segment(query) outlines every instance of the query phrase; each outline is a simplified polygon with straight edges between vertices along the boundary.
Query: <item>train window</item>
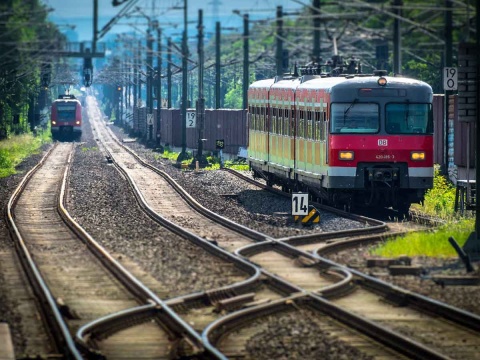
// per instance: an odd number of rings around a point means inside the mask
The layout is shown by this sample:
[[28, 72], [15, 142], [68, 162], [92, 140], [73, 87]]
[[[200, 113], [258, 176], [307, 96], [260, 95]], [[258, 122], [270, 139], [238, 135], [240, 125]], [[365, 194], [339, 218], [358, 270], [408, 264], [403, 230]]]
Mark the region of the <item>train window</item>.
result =
[[350, 103], [333, 103], [331, 106], [331, 133], [377, 133], [379, 130], [379, 108], [378, 104], [370, 103], [359, 103], [356, 99]]
[[57, 103], [57, 112], [58, 120], [61, 121], [70, 121], [75, 120], [76, 112], [76, 104], [74, 103]]
[[261, 117], [261, 109], [262, 108], [258, 107], [257, 108], [255, 119], [253, 130], [257, 130], [259, 129], [259, 125]]
[[299, 118], [297, 126], [298, 126], [297, 131], [297, 137], [304, 137], [305, 135], [304, 136], [305, 130], [304, 132], [305, 122], [305, 111], [301, 110], [299, 112]]
[[433, 121], [432, 108], [431, 104], [396, 103], [391, 103], [386, 105], [386, 119], [385, 128], [387, 133], [394, 134], [433, 134]]
[[323, 113], [323, 121], [321, 123], [322, 126], [321, 127], [320, 139], [321, 141], [325, 141], [326, 139], [326, 130], [327, 114], [325, 110]]
[[256, 130], [261, 131], [263, 131], [263, 127], [265, 115], [265, 109], [266, 108], [262, 107], [260, 109], [260, 116], [256, 125], [258, 125], [257, 126]]
[[313, 137], [314, 140], [320, 140], [321, 138], [321, 132], [323, 124], [321, 121], [321, 112], [316, 111], [314, 114], [314, 119], [315, 119], [313, 127], [314, 136]]
[[271, 121], [270, 128], [271, 132], [275, 134], [278, 133], [277, 126], [277, 119], [278, 109], [276, 108], [271, 108], [272, 112], [272, 116], [270, 120]]
[[289, 122], [290, 121], [288, 117], [286, 117], [284, 118], [283, 127], [283, 134], [288, 136], [290, 135], [290, 131]]
[[313, 139], [313, 121], [311, 120], [307, 120], [306, 125], [307, 125], [306, 132], [306, 136], [304, 136], [308, 139]]
[[277, 130], [279, 135], [281, 135], [283, 130], [282, 131], [283, 119], [283, 109], [281, 108], [279, 109], [278, 109], [277, 126]]
[[265, 107], [263, 107], [263, 115], [260, 122], [259, 127], [259, 131], [266, 131], [267, 129], [267, 110], [269, 110]]

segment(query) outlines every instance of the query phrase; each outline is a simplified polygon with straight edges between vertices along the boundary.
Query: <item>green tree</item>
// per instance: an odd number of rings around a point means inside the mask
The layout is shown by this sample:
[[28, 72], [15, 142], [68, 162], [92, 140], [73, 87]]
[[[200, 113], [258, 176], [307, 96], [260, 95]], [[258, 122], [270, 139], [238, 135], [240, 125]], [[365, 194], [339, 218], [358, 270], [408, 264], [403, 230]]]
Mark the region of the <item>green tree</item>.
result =
[[47, 8], [38, 0], [5, 0], [0, 3], [0, 139], [5, 138], [13, 131], [20, 133], [29, 131], [28, 121], [27, 117], [29, 106], [34, 104], [40, 90], [40, 74], [42, 65], [52, 61], [51, 54], [54, 49], [61, 45], [63, 38], [56, 26], [47, 21]]

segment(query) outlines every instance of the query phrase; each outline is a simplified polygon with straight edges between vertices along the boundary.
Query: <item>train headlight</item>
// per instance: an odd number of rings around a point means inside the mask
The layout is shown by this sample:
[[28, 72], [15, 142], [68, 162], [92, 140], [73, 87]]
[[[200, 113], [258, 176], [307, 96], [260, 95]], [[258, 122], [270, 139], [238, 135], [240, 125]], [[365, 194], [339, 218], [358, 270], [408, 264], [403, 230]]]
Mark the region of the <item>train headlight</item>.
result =
[[354, 158], [354, 152], [352, 151], [339, 151], [339, 160], [353, 160]]
[[52, 121], [52, 125], [56, 125], [56, 121]]
[[384, 86], [387, 84], [387, 79], [383, 77], [380, 77], [377, 81], [377, 83], [378, 85], [383, 87]]
[[420, 161], [425, 160], [425, 152], [414, 151], [412, 152], [411, 153], [411, 157], [410, 155], [411, 160], [416, 161]]
[[76, 125], [80, 125], [80, 121], [76, 121]]

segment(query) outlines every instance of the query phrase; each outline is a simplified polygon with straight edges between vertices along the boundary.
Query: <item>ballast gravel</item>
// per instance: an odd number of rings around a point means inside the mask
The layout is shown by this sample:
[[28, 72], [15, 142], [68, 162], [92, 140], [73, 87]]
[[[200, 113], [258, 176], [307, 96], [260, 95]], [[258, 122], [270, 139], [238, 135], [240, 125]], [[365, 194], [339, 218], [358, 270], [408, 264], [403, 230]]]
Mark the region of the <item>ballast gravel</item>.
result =
[[127, 257], [153, 276], [162, 284], [161, 297], [169, 298], [222, 287], [245, 279], [247, 275], [228, 263], [220, 260], [163, 227], [152, 220], [141, 211], [127, 181], [113, 165], [109, 164], [95, 142], [89, 126], [85, 129], [82, 143], [77, 146], [73, 159], [68, 187], [67, 209], [75, 220], [79, 223], [103, 246], [118, 257], [121, 262]]

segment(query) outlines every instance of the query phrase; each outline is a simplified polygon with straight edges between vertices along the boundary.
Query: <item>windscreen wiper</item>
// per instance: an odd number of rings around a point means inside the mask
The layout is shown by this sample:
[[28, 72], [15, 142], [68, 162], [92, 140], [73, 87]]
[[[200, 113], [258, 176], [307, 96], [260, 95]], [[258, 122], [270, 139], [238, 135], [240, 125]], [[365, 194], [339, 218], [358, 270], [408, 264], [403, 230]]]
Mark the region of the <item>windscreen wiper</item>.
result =
[[408, 124], [409, 110], [409, 100], [406, 100], [406, 105], [407, 109], [406, 107], [405, 118], [405, 122], [408, 128]]
[[354, 99], [352, 103], [345, 109], [344, 113], [344, 117], [343, 118], [345, 124], [346, 117], [349, 112], [356, 103], [357, 103], [358, 99]]

